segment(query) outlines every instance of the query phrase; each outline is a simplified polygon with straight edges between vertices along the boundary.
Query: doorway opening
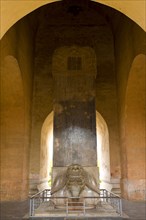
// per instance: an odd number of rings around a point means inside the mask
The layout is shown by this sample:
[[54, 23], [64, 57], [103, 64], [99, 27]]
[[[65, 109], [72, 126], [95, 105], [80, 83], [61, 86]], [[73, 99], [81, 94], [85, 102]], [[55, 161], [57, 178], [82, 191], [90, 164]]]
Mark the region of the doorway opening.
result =
[[40, 183], [46, 184], [45, 185], [45, 187], [50, 188], [51, 186], [51, 174], [53, 162], [53, 110], [47, 117], [44, 122], [42, 127], [41, 134], [41, 142], [40, 159]]
[[97, 165], [99, 168], [99, 174], [100, 184], [100, 188], [104, 188], [107, 189], [107, 183], [110, 183], [110, 159], [109, 142], [109, 134], [107, 125], [105, 121], [99, 112], [96, 111], [96, 129], [97, 147]]
[[[109, 136], [107, 124], [99, 112], [96, 111], [96, 125], [97, 145], [97, 165], [99, 168], [99, 170], [100, 188], [105, 188], [105, 184], [110, 182], [110, 163], [109, 142]], [[40, 163], [40, 182], [42, 183], [46, 183], [46, 186], [51, 187], [51, 181], [53, 161], [53, 110], [47, 117], [44, 122], [42, 127], [41, 136], [41, 142]]]

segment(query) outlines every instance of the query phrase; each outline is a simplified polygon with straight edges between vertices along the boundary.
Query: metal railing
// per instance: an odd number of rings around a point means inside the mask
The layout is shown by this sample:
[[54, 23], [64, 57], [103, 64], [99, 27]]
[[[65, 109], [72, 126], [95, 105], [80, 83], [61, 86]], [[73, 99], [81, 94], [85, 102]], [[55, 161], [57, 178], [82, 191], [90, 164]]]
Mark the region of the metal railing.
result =
[[43, 190], [30, 197], [30, 205], [29, 214], [30, 216], [34, 216], [35, 212], [35, 210], [39, 207], [41, 203], [49, 201], [49, 200], [51, 196], [50, 189], [46, 189], [44, 190]]
[[109, 191], [105, 189], [100, 189], [100, 197], [103, 202], [107, 202], [108, 203], [115, 209], [118, 214], [120, 214], [121, 217], [122, 215], [122, 201], [121, 197], [120, 197], [112, 192]]
[[[75, 199], [78, 199], [78, 202], [75, 202], [75, 205], [73, 205], [73, 200], [71, 201], [72, 197], [57, 197], [51, 196], [51, 191], [48, 189], [46, 189], [42, 191], [37, 193], [31, 197], [30, 198], [30, 211], [29, 213], [30, 217], [33, 216], [35, 216], [35, 212], [38, 207], [43, 203], [45, 202], [49, 202], [49, 200], [63, 200], [64, 208], [66, 212], [66, 216], [68, 216], [71, 210], [71, 202], [74, 208], [74, 214], [78, 212], [76, 211], [83, 211], [81, 212], [85, 215], [86, 210], [87, 206], [87, 200], [92, 200], [92, 199], [100, 201], [101, 204], [105, 204], [106, 203], [110, 204], [119, 215], [122, 216], [122, 203], [121, 198], [117, 195], [104, 189], [100, 189], [100, 195], [96, 197], [79, 197]], [[82, 202], [79, 202], [79, 199], [82, 199]], [[80, 205], [80, 210], [78, 210], [79, 208]]]

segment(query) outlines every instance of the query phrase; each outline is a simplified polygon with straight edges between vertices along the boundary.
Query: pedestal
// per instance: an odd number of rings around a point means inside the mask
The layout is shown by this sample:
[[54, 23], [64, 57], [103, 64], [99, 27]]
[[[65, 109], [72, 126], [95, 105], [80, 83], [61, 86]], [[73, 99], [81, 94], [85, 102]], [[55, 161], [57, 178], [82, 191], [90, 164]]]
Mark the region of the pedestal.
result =
[[[83, 176], [81, 175], [75, 180], [72, 179], [75, 178], [71, 176], [69, 178], [67, 177], [68, 167], [53, 167], [52, 178], [52, 190], [53, 190], [52, 200], [54, 203], [56, 208], [62, 208], [65, 206], [68, 199], [72, 199], [73, 202], [76, 198], [78, 202], [84, 200], [87, 206], [91, 208], [94, 208], [97, 204], [99, 200], [98, 198], [90, 198], [93, 197], [98, 197], [99, 195], [99, 181], [98, 176], [99, 176], [97, 167], [82, 167], [83, 171], [84, 171]], [[69, 183], [71, 187], [69, 189], [68, 185]], [[56, 197], [63, 197], [61, 198], [54, 198]], [[85, 197], [91, 197], [89, 198], [83, 198]], [[70, 183], [68, 181], [73, 181]], [[81, 188], [81, 194], [80, 192], [79, 194], [80, 190]], [[83, 185], [84, 187], [81, 186]]]

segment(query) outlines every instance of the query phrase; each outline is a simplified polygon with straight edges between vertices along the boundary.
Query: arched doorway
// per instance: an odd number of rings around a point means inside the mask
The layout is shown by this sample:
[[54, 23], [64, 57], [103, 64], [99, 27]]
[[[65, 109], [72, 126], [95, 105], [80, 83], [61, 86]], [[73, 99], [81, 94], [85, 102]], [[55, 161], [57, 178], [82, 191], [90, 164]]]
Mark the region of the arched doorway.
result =
[[146, 103], [146, 98], [145, 94], [146, 88], [145, 82], [146, 84], [146, 56], [142, 54], [138, 54], [135, 58], [131, 66], [127, 87], [126, 96], [125, 106], [124, 119], [123, 136], [122, 143], [122, 180], [123, 196], [135, 200], [144, 199], [145, 195], [145, 164], [146, 136], [145, 130], [146, 126], [145, 117], [146, 113], [145, 109]]
[[99, 172], [100, 186], [100, 188], [104, 188], [110, 190], [111, 190], [112, 186], [110, 184], [111, 175], [110, 174], [110, 162], [109, 137], [108, 128], [106, 123], [102, 116], [96, 110], [96, 129], [97, 147], [97, 151]]
[[[3, 91], [1, 94], [1, 146], [1, 180], [2, 192], [1, 199], [5, 201], [9, 200], [12, 201], [14, 197], [18, 200], [23, 200], [28, 194], [28, 187], [27, 189], [26, 184], [28, 177], [27, 167], [28, 165], [28, 159], [27, 155], [28, 149], [28, 140], [27, 136], [28, 128], [25, 123], [26, 118], [25, 117], [25, 102], [24, 89], [22, 81], [22, 75], [19, 64], [16, 58], [11, 55], [5, 57], [3, 64], [1, 68], [2, 72], [1, 73], [1, 91]], [[11, 172], [7, 171], [11, 168]], [[21, 190], [24, 192], [21, 194]]]
[[[110, 184], [110, 162], [109, 137], [107, 124], [99, 112], [96, 111], [96, 127], [97, 147], [97, 157], [98, 155], [97, 161], [97, 165], [99, 168], [99, 170], [100, 188], [105, 188], [109, 190], [111, 190], [112, 186]], [[44, 121], [41, 132], [41, 139], [40, 160], [40, 184], [38, 185], [38, 189], [40, 190], [46, 188], [50, 188], [51, 186], [51, 175], [53, 159], [53, 112], [51, 112]]]
[[[34, 23], [36, 24], [32, 18], [32, 26], [30, 26], [30, 21], [27, 16], [19, 22], [10, 30], [7, 33], [4, 37], [5, 44], [2, 48], [4, 52], [4, 57], [8, 54], [16, 55], [19, 60], [20, 69], [23, 72], [22, 83], [26, 88], [27, 96], [24, 103], [24, 107], [21, 112], [22, 114], [25, 108], [29, 116], [24, 111], [25, 119], [25, 123], [22, 125], [26, 128], [24, 134], [25, 140], [34, 145], [29, 148], [29, 150], [26, 146], [26, 151], [24, 151], [24, 173], [23, 178], [26, 174], [27, 177], [29, 171], [28, 164], [29, 153], [31, 152], [30, 161], [33, 165], [32, 170], [32, 178], [34, 177], [34, 183], [39, 175], [40, 162], [39, 158], [40, 154], [40, 135], [43, 122], [46, 117], [52, 109], [52, 90], [51, 92], [52, 79], [45, 75], [45, 78], [44, 75], [45, 71], [52, 72], [47, 70], [47, 64], [38, 70], [42, 69], [43, 71], [41, 76], [43, 79], [42, 84], [38, 86], [39, 78], [36, 82], [33, 77], [34, 69], [32, 68], [34, 59], [34, 45], [36, 29], [30, 28], [35, 26]], [[116, 64], [121, 75], [122, 80], [125, 82], [127, 78], [122, 74], [121, 65], [124, 72], [127, 64], [121, 55], [121, 50], [118, 51], [119, 44], [123, 50], [123, 43], [126, 49], [126, 45], [130, 45], [126, 51], [131, 51], [128, 53], [128, 57], [131, 57], [136, 50], [136, 46], [134, 47], [133, 45], [139, 45], [139, 38], [136, 42], [132, 39], [137, 39], [137, 36], [133, 31], [131, 35], [131, 31], [135, 28], [136, 25], [128, 21], [128, 25], [125, 19], [123, 23], [113, 19], [115, 21], [113, 27], [111, 24], [112, 19], [111, 18], [115, 11], [114, 11], [110, 18], [103, 13], [103, 15], [106, 19], [109, 26], [109, 30], [114, 33], [114, 47], [117, 48], [115, 57], [119, 53], [118, 62], [120, 62], [121, 66]], [[113, 136], [115, 137], [115, 133], [111, 135], [111, 127], [116, 129], [115, 127], [116, 121], [112, 121], [111, 113], [113, 110], [113, 116], [116, 112], [111, 106], [115, 106], [117, 104], [108, 96], [104, 96], [105, 83], [104, 83], [98, 88], [104, 92], [100, 95], [98, 100], [101, 101], [98, 105], [99, 106], [99, 110], [106, 120], [109, 130], [110, 137]], [[32, 85], [33, 79], [36, 85], [35, 89], [41, 91], [37, 97], [35, 92], [32, 94]], [[111, 149], [114, 143], [118, 150], [116, 152], [113, 147], [113, 151], [115, 151], [114, 158], [119, 152], [119, 146], [115, 140], [115, 142], [110, 142]], [[99, 65], [98, 67], [101, 72], [99, 76], [100, 80], [106, 73], [101, 71], [101, 66]], [[112, 83], [108, 87], [108, 91], [112, 98], [115, 97], [110, 91]], [[27, 101], [32, 104], [36, 98], [36, 102], [34, 106], [27, 106]], [[106, 105], [108, 101], [112, 102], [109, 109], [103, 104], [106, 103]], [[26, 178], [25, 185], [26, 192], [28, 187], [28, 178]], [[32, 136], [26, 127], [32, 128]], [[109, 71], [112, 68], [108, 68], [108, 71], [105, 72], [109, 74], [107, 78], [110, 76]], [[47, 87], [45, 93], [43, 93], [42, 88]], [[24, 193], [23, 187], [20, 186], [22, 194]], [[11, 172], [11, 166], [9, 166], [8, 172]], [[117, 172], [113, 163], [112, 168]], [[122, 21], [122, 14], [120, 14], [120, 21]], [[22, 2], [20, 2], [20, 7], [23, 8]], [[27, 197], [27, 192], [23, 198], [26, 199]], [[139, 31], [136, 27], [136, 30], [140, 37]], [[31, 127], [31, 121], [33, 121], [33, 127]], [[32, 111], [32, 118], [30, 118], [30, 114]], [[6, 4], [8, 3], [3, 1], [2, 4]], [[119, 166], [119, 158], [117, 157], [118, 164]], [[34, 116], [34, 111], [36, 114], [36, 119]], [[120, 32], [121, 26], [123, 32]], [[107, 67], [109, 63], [107, 58]], [[106, 115], [108, 109], [110, 112]], [[14, 23], [17, 21], [12, 19]], [[49, 65], [50, 65], [50, 60], [48, 61]], [[31, 141], [28, 140], [32, 137]], [[110, 36], [105, 34], [104, 36]], [[103, 47], [99, 47], [101, 48], [106, 49]], [[49, 30], [50, 34], [52, 32]], [[19, 72], [20, 76], [22, 74]], [[141, 43], [141, 47], [143, 46]], [[105, 54], [109, 54], [108, 52]], [[17, 174], [19, 175], [19, 171]]]
[[51, 112], [47, 117], [44, 122], [42, 127], [41, 134], [40, 159], [40, 183], [38, 187], [39, 190], [41, 190], [41, 188], [47, 188], [51, 186], [51, 174], [53, 162], [53, 112]]

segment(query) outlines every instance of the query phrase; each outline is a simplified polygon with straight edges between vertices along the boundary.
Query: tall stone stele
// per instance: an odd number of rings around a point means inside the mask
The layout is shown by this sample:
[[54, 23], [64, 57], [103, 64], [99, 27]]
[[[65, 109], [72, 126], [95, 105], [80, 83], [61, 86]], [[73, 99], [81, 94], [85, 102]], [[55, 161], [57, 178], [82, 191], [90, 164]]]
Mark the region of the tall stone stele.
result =
[[[60, 47], [54, 52], [52, 64], [52, 70], [54, 81], [54, 117], [53, 124], [54, 128], [53, 159], [53, 180], [54, 184], [60, 184], [55, 181], [62, 181], [62, 176], [67, 172], [68, 166], [76, 164], [83, 168], [83, 170], [92, 176], [97, 184], [97, 190], [98, 188], [98, 176], [97, 160], [96, 137], [96, 119], [95, 96], [95, 81], [97, 69], [96, 68], [96, 56], [94, 50], [89, 47], [85, 47], [73, 46], [69, 47]], [[62, 189], [58, 189], [57, 195], [72, 196], [64, 184]], [[90, 196], [96, 194], [86, 186], [79, 196]], [[54, 191], [55, 185], [52, 186]]]

